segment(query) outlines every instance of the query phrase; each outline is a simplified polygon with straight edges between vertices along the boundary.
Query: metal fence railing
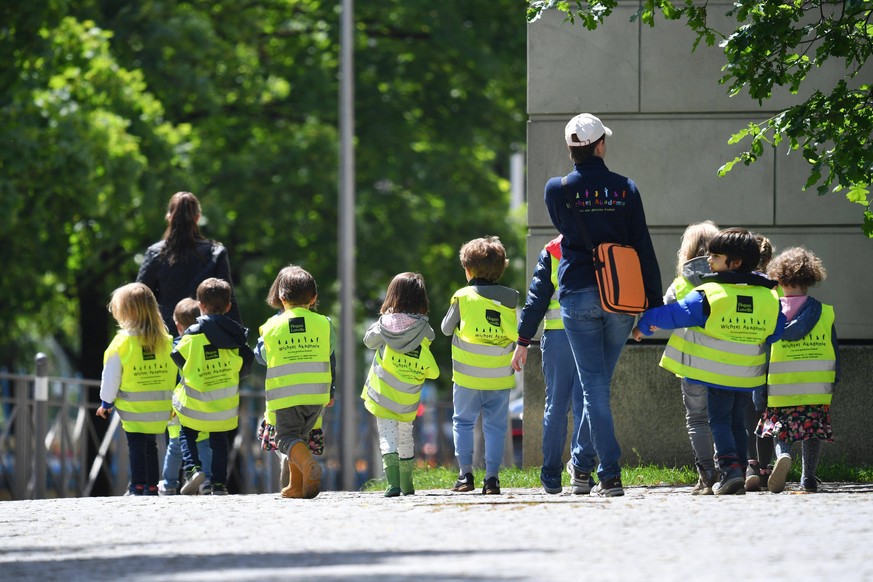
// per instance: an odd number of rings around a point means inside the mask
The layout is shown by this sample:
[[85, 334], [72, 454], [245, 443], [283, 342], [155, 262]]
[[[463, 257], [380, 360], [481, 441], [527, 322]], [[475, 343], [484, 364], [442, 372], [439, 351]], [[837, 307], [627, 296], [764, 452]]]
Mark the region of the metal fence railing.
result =
[[[108, 494], [121, 495], [127, 490], [128, 470], [127, 445], [118, 415], [113, 413], [103, 435], [93, 419], [100, 402], [88, 398], [99, 386], [100, 381], [46, 376], [45, 356], [39, 355], [35, 375], [0, 372], [0, 499], [33, 499], [95, 495], [95, 485], [101, 479], [108, 484]], [[280, 468], [277, 456], [261, 451], [256, 434], [264, 411], [263, 384], [259, 387], [245, 387], [241, 390], [239, 427], [232, 437], [229, 449], [229, 490], [239, 493], [278, 492]], [[340, 489], [340, 409], [345, 404], [359, 407], [358, 448], [355, 452], [356, 486], [381, 475], [381, 463], [374, 419], [362, 408], [360, 399], [346, 404], [339, 400], [325, 415], [325, 451], [320, 460], [324, 469], [323, 489]], [[434, 466], [452, 463], [451, 403], [436, 402], [434, 393], [425, 391], [421, 415], [415, 422], [416, 456], [419, 462]], [[167, 439], [158, 438], [159, 456], [162, 462]]]

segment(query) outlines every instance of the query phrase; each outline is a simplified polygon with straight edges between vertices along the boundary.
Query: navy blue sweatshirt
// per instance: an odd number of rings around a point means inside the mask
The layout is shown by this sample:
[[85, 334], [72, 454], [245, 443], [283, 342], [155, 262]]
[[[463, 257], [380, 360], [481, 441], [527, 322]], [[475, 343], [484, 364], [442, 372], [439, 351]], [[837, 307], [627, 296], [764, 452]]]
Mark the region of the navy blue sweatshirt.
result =
[[[646, 221], [641, 197], [633, 181], [608, 170], [602, 158], [593, 156], [575, 165], [574, 171], [567, 176], [567, 188], [575, 199], [578, 212], [588, 232], [594, 246], [607, 241], [633, 246], [639, 255], [649, 308], [663, 305], [660, 272]], [[596, 285], [591, 253], [587, 250], [576, 221], [567, 207], [560, 176], [547, 181], [544, 197], [546, 206], [554, 226], [563, 235], [562, 248], [563, 257], [559, 267], [559, 299], [570, 292]]]

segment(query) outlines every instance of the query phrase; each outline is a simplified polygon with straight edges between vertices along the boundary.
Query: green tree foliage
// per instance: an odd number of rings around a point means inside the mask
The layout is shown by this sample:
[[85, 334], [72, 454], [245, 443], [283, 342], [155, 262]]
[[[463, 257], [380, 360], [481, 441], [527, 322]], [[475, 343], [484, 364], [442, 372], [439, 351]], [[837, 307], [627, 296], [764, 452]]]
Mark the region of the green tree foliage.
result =
[[[658, 14], [666, 20], [682, 20], [697, 34], [693, 49], [701, 42], [722, 47], [726, 60], [721, 81], [732, 95], [744, 92], [760, 103], [770, 98], [774, 87], [785, 87], [795, 95], [811, 70], [822, 67], [842, 67], [846, 73], [831, 87], [817, 87], [807, 99], [782, 110], [761, 123], [753, 123], [733, 136], [730, 143], [747, 140], [748, 149], [718, 171], [723, 176], [738, 162], [749, 165], [758, 159], [767, 145], [774, 147], [783, 144], [800, 151], [811, 167], [805, 188], [816, 187], [819, 194], [844, 191], [848, 199], [863, 207], [863, 230], [868, 237], [873, 237], [873, 213], [870, 186], [873, 176], [873, 86], [869, 83], [870, 73], [864, 67], [873, 50], [873, 2], [861, 0], [794, 0], [782, 2], [763, 0], [738, 0], [724, 7], [735, 25], [734, 30], [720, 31], [710, 27], [707, 16], [713, 5], [696, 1], [644, 0], [633, 17], [653, 27]], [[577, 20], [589, 30], [598, 27], [618, 4], [617, 0], [529, 0], [527, 15], [530, 21], [536, 20], [545, 10], [556, 9], [565, 12], [570, 23]]]
[[[339, 4], [314, 0], [255, 0], [235, 2], [148, 0], [120, 4], [84, 0], [73, 3], [36, 1], [37, 13], [18, 5], [0, 25], [0, 41], [17, 47], [0, 55], [7, 86], [0, 108], [3, 126], [12, 128], [0, 149], [0, 193], [12, 213], [0, 217], [2, 249], [14, 257], [0, 284], [3, 297], [19, 295], [0, 309], [17, 327], [0, 332], [0, 344], [22, 346], [24, 337], [58, 336], [82, 369], [100, 370], [96, 353], [82, 354], [86, 343], [102, 353], [112, 327], [104, 308], [113, 287], [136, 277], [136, 256], [162, 235], [167, 198], [178, 189], [195, 192], [204, 206], [204, 233], [228, 246], [244, 322], [254, 330], [272, 313], [263, 300], [276, 272], [290, 262], [309, 268], [319, 283], [321, 312], [337, 314], [338, 54]], [[524, 144], [525, 22], [499, 22], [488, 15], [496, 8], [510, 9], [510, 1], [448, 0], [441, 3], [395, 0], [384, 2], [356, 2], [357, 303], [359, 332], [377, 310], [391, 276], [406, 270], [422, 272], [430, 290], [433, 323], [437, 327], [453, 290], [465, 283], [456, 252], [464, 241], [487, 234], [500, 235], [516, 263], [524, 263], [522, 228], [509, 214], [508, 159], [516, 144]], [[524, 269], [513, 268], [504, 282], [523, 289]], [[435, 344], [448, 381], [448, 341]], [[89, 327], [82, 320], [100, 311], [103, 320]]]

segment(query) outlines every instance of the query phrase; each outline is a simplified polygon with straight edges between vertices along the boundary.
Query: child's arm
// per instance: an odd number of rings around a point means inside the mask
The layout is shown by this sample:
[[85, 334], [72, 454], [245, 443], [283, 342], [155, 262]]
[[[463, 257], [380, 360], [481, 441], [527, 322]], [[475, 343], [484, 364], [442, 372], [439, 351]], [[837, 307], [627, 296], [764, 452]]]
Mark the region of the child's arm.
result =
[[518, 345], [527, 348], [536, 333], [540, 323], [544, 318], [555, 290], [551, 280], [551, 266], [553, 258], [547, 250], [543, 250], [536, 265], [527, 294], [526, 300], [521, 312], [520, 320], [518, 326]]
[[256, 347], [254, 351], [255, 360], [262, 365], [266, 366], [265, 348], [264, 341], [263, 337], [259, 337]]
[[453, 299], [448, 311], [442, 321], [441, 328], [442, 333], [447, 336], [453, 336], [455, 329], [459, 326], [460, 320], [459, 302]]
[[252, 350], [246, 343], [239, 347], [239, 355], [242, 357], [243, 361], [239, 374], [240, 381], [250, 375], [253, 362], [255, 358], [254, 352]]
[[774, 333], [767, 337], [765, 341], [766, 345], [770, 345], [781, 339], [785, 331], [785, 328], [787, 323], [787, 319], [784, 313], [780, 310], [777, 319], [776, 327], [775, 328]]
[[122, 374], [122, 366], [120, 357], [118, 353], [114, 351], [106, 360], [102, 373], [100, 390], [101, 406], [96, 410], [96, 415], [106, 419], [111, 413], [113, 408], [113, 404], [121, 384]]
[[[640, 319], [636, 329], [643, 336], [649, 336], [657, 329], [672, 329], [688, 327], [696, 327], [705, 325], [708, 316], [705, 296], [699, 292], [691, 292], [684, 298], [676, 303], [665, 305], [647, 310]], [[633, 333], [636, 340], [637, 334]]]
[[378, 320], [369, 327], [365, 333], [363, 340], [364, 345], [369, 349], [376, 349], [384, 343], [384, 339], [381, 334], [381, 328], [380, 323]]
[[336, 337], [336, 333], [332, 322], [329, 317], [330, 327], [330, 370], [331, 374], [330, 397], [329, 401], [327, 405], [329, 407], [333, 406], [335, 397], [336, 387], [335, 380], [336, 382], [336, 357], [335, 353]]

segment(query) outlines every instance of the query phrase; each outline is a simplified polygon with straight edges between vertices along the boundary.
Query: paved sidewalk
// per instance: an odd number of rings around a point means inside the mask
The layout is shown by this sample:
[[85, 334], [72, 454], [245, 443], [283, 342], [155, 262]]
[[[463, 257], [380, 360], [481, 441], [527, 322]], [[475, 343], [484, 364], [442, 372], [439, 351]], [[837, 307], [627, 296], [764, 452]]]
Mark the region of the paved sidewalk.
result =
[[564, 494], [551, 496], [534, 489], [506, 489], [500, 497], [421, 490], [416, 496], [386, 499], [379, 493], [324, 492], [313, 500], [284, 500], [274, 494], [218, 497], [100, 498], [0, 502], [0, 580], [163, 580], [191, 582], [203, 580], [285, 580], [446, 581], [615, 579], [620, 580], [873, 580], [873, 485], [826, 485], [822, 494], [759, 493], [721, 498], [690, 496], [690, 488], [629, 487], [624, 498], [602, 499]]

